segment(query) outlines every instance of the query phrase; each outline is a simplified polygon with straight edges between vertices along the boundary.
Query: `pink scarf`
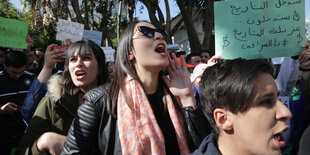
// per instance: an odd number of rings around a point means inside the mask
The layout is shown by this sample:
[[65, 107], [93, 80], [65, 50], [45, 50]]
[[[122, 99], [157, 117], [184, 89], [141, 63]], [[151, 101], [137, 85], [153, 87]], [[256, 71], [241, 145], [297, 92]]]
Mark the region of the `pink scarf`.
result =
[[[131, 77], [127, 76], [125, 80], [125, 90], [130, 99], [129, 98], [130, 103], [134, 110], [132, 111], [127, 104], [122, 91], [119, 92], [117, 110], [117, 122], [119, 134], [122, 150], [122, 154], [129, 155], [137, 154], [138, 155], [144, 154], [161, 155], [165, 155], [165, 142], [164, 137], [158, 124], [149, 102], [145, 93], [141, 85]], [[173, 124], [175, 131], [180, 151], [180, 154], [184, 155], [189, 153], [186, 137], [184, 129], [184, 120], [182, 114], [178, 111], [174, 105], [170, 95], [165, 91], [165, 99], [167, 104], [167, 108]]]

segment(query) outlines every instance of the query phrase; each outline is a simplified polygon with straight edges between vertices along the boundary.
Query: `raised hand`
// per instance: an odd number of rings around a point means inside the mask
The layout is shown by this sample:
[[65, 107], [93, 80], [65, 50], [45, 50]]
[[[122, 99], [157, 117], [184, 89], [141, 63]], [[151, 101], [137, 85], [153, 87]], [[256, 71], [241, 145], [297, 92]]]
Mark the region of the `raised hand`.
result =
[[310, 50], [309, 48], [310, 44], [308, 43], [306, 43], [303, 45], [304, 49], [300, 55], [299, 56], [300, 67], [304, 69], [310, 69]]
[[64, 51], [58, 50], [54, 50], [54, 46], [58, 46], [56, 44], [52, 44], [47, 47], [44, 57], [44, 65], [42, 69], [37, 78], [39, 82], [43, 83], [47, 82], [49, 78], [52, 73], [53, 68], [54, 68], [56, 63], [58, 62], [65, 61], [57, 58], [63, 56], [67, 55], [66, 54]]
[[45, 53], [44, 60], [44, 67], [53, 68], [54, 68], [56, 63], [59, 62], [63, 61], [62, 59], [58, 59], [58, 57], [64, 56], [67, 54], [64, 51], [60, 50], [54, 50], [54, 47], [58, 45], [55, 44], [52, 44], [48, 46]]
[[183, 107], [191, 106], [195, 107], [196, 105], [192, 90], [192, 85], [190, 79], [190, 75], [188, 71], [187, 70], [185, 61], [183, 57], [181, 57], [181, 61], [183, 65], [181, 66], [174, 53], [173, 52], [172, 56], [174, 63], [172, 61], [170, 57], [169, 60], [169, 65], [167, 69], [169, 74], [169, 79], [166, 75], [162, 77], [169, 88], [171, 92], [174, 96], [179, 97], [181, 103]]
[[222, 60], [223, 58], [220, 56], [215, 55], [213, 56], [208, 60], [207, 67], [206, 68], [210, 67], [216, 64], [217, 62], [218, 64], [218, 60]]

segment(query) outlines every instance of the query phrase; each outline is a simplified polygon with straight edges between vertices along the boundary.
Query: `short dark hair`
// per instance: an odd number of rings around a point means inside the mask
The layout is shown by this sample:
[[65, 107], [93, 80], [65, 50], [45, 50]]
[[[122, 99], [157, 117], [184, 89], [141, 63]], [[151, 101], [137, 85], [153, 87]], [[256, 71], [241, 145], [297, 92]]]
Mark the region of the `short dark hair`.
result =
[[82, 40], [76, 42], [72, 44], [68, 50], [67, 55], [67, 57], [65, 61], [64, 70], [61, 81], [66, 92], [71, 95], [76, 95], [80, 90], [79, 88], [75, 86], [72, 80], [69, 70], [68, 66], [69, 64], [69, 59], [75, 54], [83, 56], [83, 55], [87, 54], [88, 51], [92, 51], [94, 54], [98, 64], [98, 68], [97, 81], [97, 86], [103, 85], [104, 84], [108, 81], [109, 75], [107, 65], [105, 61], [105, 55], [101, 47], [100, 48], [97, 44], [90, 40]]
[[10, 51], [10, 52], [6, 54], [5, 60], [5, 64], [7, 67], [11, 66], [17, 68], [19, 68], [25, 66], [27, 63], [27, 57], [25, 53], [20, 51]]
[[219, 134], [219, 130], [214, 119], [213, 115], [214, 109], [219, 108], [226, 109], [235, 114], [239, 112], [245, 112], [250, 107], [253, 100], [253, 90], [256, 78], [260, 73], [267, 73], [273, 76], [273, 68], [271, 64], [264, 60], [254, 60], [237, 59], [233, 60], [227, 60], [206, 69], [203, 74], [200, 83], [199, 87], [200, 95], [200, 101], [202, 109], [214, 131], [217, 137]]
[[179, 57], [184, 54], [186, 55], [186, 51], [178, 51], [180, 52], [176, 52], [176, 56]]
[[201, 57], [200, 56], [200, 53], [191, 53], [187, 55], [186, 58], [186, 63], [192, 64], [191, 61], [192, 57], [197, 56]]
[[0, 47], [0, 52], [3, 52], [4, 54], [5, 56], [7, 52], [5, 48]]
[[0, 51], [2, 51], [7, 52], [7, 48], [1, 47], [0, 46]]
[[208, 53], [211, 58], [211, 52], [207, 50], [203, 50], [200, 54], [201, 57], [202, 53]]
[[209, 54], [210, 56], [211, 54], [212, 53], [208, 50], [202, 50], [200, 54], [201, 54], [205, 52]]
[[187, 61], [185, 62], [191, 64], [191, 60], [192, 54], [188, 54], [185, 59]]

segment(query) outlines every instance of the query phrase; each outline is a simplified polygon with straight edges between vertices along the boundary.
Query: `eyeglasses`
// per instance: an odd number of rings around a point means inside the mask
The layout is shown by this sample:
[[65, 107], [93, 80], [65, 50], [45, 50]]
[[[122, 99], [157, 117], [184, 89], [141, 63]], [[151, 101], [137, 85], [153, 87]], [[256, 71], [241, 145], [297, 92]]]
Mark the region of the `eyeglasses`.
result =
[[138, 26], [137, 28], [142, 34], [143, 32], [143, 35], [149, 38], [154, 38], [155, 34], [155, 32], [159, 32], [163, 37], [164, 40], [166, 40], [167, 36], [166, 32], [164, 30], [158, 29], [153, 29], [149, 27], [143, 26]]

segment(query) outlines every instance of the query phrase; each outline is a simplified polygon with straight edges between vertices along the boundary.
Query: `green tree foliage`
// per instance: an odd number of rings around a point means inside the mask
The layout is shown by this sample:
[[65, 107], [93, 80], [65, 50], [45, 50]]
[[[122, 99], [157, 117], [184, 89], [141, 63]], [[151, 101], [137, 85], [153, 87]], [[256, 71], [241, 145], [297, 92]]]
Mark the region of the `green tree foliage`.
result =
[[167, 37], [167, 41], [168, 43], [172, 43], [171, 34], [171, 27], [170, 29], [171, 21], [169, 4], [168, 0], [164, 0], [165, 2], [166, 14], [166, 18], [164, 18], [161, 8], [159, 6], [159, 1], [161, 0], [136, 0], [139, 1], [145, 5], [148, 11], [150, 20], [153, 25], [158, 28], [165, 30], [168, 36]]
[[[148, 10], [151, 22], [157, 27], [165, 29], [168, 34], [168, 38], [174, 34], [170, 27], [170, 14], [168, 0], [164, 0], [166, 7], [166, 16], [164, 19], [161, 8], [158, 7], [159, 0], [21, 0], [23, 6], [27, 9], [22, 12], [18, 10], [7, 0], [0, 0], [0, 16], [10, 18], [18, 19], [29, 23], [29, 33], [34, 41], [34, 47], [46, 48], [50, 43], [61, 43], [55, 40], [56, 36], [56, 23], [59, 18], [81, 23], [84, 24], [85, 29], [88, 29], [103, 32], [102, 41], [102, 46], [111, 46], [116, 49], [117, 45], [117, 32], [122, 31], [127, 25], [128, 21], [133, 20], [133, 12], [138, 1], [142, 2]], [[186, 26], [191, 48], [193, 52], [199, 52], [205, 49], [210, 49], [210, 42], [212, 35], [212, 30], [214, 25], [213, 20], [213, 2], [218, 0], [176, 0], [182, 15], [182, 19]], [[197, 33], [194, 27], [192, 19], [192, 10], [197, 8], [201, 9], [202, 14], [201, 18], [204, 23], [204, 39], [201, 45]], [[118, 10], [118, 5], [121, 1], [126, 6], [127, 10], [125, 10], [126, 15], [122, 20], [118, 21], [117, 18], [121, 16]], [[171, 39], [167, 39], [170, 44]]]
[[2, 17], [14, 19], [19, 19], [19, 14], [20, 14], [18, 10], [15, 8], [14, 7], [8, 0], [0, 0], [0, 16]]
[[[120, 1], [121, 0], [55, 0], [43, 1], [41, 0], [22, 0], [26, 8], [29, 8], [28, 12], [31, 12], [34, 18], [32, 21], [32, 26], [35, 31], [31, 35], [41, 35], [36, 37], [39, 44], [45, 45], [49, 43], [55, 43], [56, 27], [57, 19], [64, 19], [84, 24], [84, 28], [88, 30], [92, 30], [99, 31], [103, 32], [102, 43], [103, 46], [111, 46], [115, 48], [117, 44], [117, 40], [115, 43], [116, 34], [117, 20], [117, 6]], [[127, 26], [127, 20], [122, 19], [120, 23], [121, 30], [122, 29]]]
[[38, 48], [36, 47], [46, 48], [49, 44], [53, 42], [56, 43], [55, 38], [55, 31], [52, 27], [52, 26], [43, 27], [43, 24], [37, 23], [36, 22], [35, 26], [33, 22], [35, 18], [38, 21], [42, 21], [42, 18], [39, 16], [34, 16], [32, 12], [33, 11], [30, 11], [22, 12], [15, 8], [12, 3], [11, 3], [7, 0], [0, 0], [0, 16], [5, 18], [16, 19], [29, 23], [29, 32], [28, 32], [34, 41], [34, 43], [33, 47]]

